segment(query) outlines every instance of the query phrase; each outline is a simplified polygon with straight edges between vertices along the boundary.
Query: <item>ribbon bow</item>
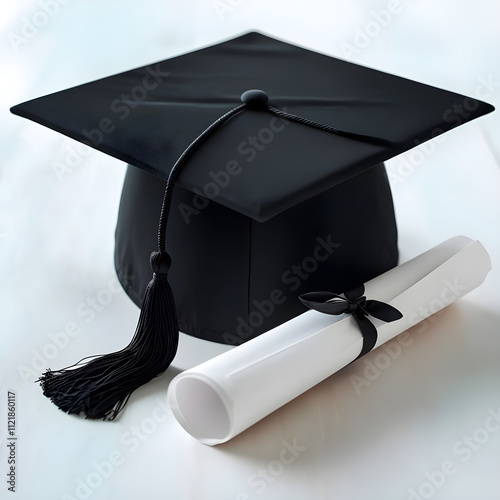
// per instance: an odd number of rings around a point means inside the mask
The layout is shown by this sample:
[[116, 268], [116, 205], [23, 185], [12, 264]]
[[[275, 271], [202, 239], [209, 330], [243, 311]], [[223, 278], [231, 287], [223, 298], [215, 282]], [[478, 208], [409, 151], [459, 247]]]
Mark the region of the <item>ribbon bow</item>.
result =
[[302, 303], [311, 309], [327, 314], [336, 315], [345, 314], [352, 314], [358, 325], [363, 336], [363, 347], [357, 359], [373, 349], [377, 341], [377, 329], [367, 316], [371, 316], [386, 322], [392, 322], [402, 318], [403, 316], [400, 311], [386, 303], [375, 300], [367, 300], [364, 295], [365, 289], [363, 284], [353, 289], [344, 292], [343, 296], [330, 292], [311, 292], [298, 296]]

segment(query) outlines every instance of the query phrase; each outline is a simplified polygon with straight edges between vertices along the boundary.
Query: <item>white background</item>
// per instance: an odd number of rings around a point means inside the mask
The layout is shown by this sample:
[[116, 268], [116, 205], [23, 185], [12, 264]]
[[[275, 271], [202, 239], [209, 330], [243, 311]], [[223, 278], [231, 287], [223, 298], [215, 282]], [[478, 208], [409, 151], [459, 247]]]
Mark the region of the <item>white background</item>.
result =
[[[129, 0], [44, 0], [52, 6], [51, 15], [44, 14], [43, 1], [20, 1], [1, 8], [1, 40], [0, 284], [1, 373], [0, 386], [0, 497], [45, 500], [76, 498], [107, 499], [303, 499], [384, 500], [412, 498], [412, 488], [421, 498], [498, 500], [500, 496], [500, 430], [488, 416], [500, 413], [499, 377], [500, 207], [500, 115], [496, 112], [450, 132], [439, 142], [432, 142], [388, 162], [399, 226], [401, 262], [458, 233], [480, 239], [492, 257], [493, 271], [481, 288], [411, 332], [410, 340], [386, 367], [376, 350], [286, 406], [229, 443], [213, 448], [201, 445], [182, 430], [166, 406], [166, 388], [173, 375], [222, 350], [215, 346], [182, 336], [178, 357], [169, 372], [135, 392], [121, 418], [115, 422], [92, 422], [64, 414], [44, 398], [35, 380], [47, 365], [58, 369], [88, 355], [116, 350], [129, 343], [139, 311], [116, 285], [113, 264], [114, 229], [124, 171], [124, 164], [96, 151], [81, 150], [73, 170], [57, 176], [55, 164], [64, 164], [77, 143], [40, 126], [9, 114], [8, 107], [26, 100], [183, 53], [255, 29], [328, 54], [500, 105], [499, 4], [494, 1], [354, 1], [172, 0], [133, 2]], [[17, 393], [17, 486], [15, 495], [7, 491], [7, 391]], [[280, 463], [284, 442], [295, 442], [300, 450], [291, 464]], [[75, 324], [77, 336], [56, 335]], [[391, 9], [390, 20], [382, 22], [379, 12]], [[355, 386], [353, 375], [365, 378], [366, 385]], [[84, 313], [93, 299], [99, 311]], [[447, 463], [449, 475], [434, 473]]]

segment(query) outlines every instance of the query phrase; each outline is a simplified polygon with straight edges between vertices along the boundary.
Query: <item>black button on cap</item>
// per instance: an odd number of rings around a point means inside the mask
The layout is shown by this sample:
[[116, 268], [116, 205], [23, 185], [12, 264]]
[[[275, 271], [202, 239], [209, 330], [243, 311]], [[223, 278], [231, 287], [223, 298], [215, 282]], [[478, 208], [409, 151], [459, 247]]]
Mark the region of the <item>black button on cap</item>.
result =
[[253, 109], [265, 109], [268, 101], [269, 97], [266, 92], [256, 89], [251, 89], [253, 90], [248, 90], [241, 95], [241, 101], [246, 104], [248, 108]]

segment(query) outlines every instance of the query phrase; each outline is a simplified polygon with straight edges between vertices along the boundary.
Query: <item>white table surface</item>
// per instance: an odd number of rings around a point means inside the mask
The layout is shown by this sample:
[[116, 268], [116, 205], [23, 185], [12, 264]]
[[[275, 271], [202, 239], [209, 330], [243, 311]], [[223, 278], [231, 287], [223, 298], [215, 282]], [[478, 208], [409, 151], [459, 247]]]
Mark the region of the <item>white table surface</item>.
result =
[[[35, 380], [46, 367], [61, 368], [87, 355], [112, 351], [129, 343], [139, 311], [116, 285], [113, 263], [114, 228], [125, 165], [96, 151], [83, 151], [75, 168], [58, 178], [54, 170], [78, 144], [48, 129], [9, 114], [8, 108], [22, 101], [208, 45], [254, 28], [332, 55], [488, 101], [498, 107], [500, 102], [499, 9], [498, 2], [445, 0], [438, 2], [392, 1], [304, 1], [220, 0], [158, 1], [24, 0], [2, 8], [1, 84], [0, 243], [0, 342], [0, 497], [27, 500], [84, 499], [307, 499], [380, 500], [429, 498], [455, 500], [498, 500], [500, 496], [500, 270], [500, 194], [499, 145], [500, 120], [498, 111], [448, 133], [442, 141], [429, 143], [388, 162], [399, 227], [401, 262], [452, 236], [460, 233], [480, 240], [491, 254], [493, 270], [482, 287], [410, 332], [410, 340], [388, 366], [369, 374], [366, 368], [377, 361], [377, 350], [339, 372], [228, 443], [215, 447], [203, 446], [186, 433], [174, 419], [165, 399], [168, 383], [176, 373], [227, 349], [182, 335], [178, 355], [168, 372], [135, 392], [119, 421], [97, 422], [66, 415], [44, 398]], [[7, 392], [16, 393], [16, 495], [7, 491]], [[57, 347], [54, 338], [76, 322], [79, 333]], [[95, 297], [107, 297], [108, 303], [82, 315]], [[391, 8], [391, 19], [382, 26], [375, 13]], [[282, 464], [284, 441], [297, 449]], [[353, 375], [367, 377], [372, 379], [356, 390]], [[372, 34], [362, 48], [360, 30]], [[36, 21], [40, 25], [29, 31], [27, 23]], [[44, 17], [42, 3], [52, 14]]]

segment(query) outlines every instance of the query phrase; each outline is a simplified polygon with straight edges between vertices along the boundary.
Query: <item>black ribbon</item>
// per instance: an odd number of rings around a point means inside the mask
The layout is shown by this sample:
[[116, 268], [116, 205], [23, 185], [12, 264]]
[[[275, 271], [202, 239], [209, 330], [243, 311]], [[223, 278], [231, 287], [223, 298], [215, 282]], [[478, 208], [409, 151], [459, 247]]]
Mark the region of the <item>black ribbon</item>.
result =
[[330, 292], [311, 292], [298, 296], [302, 303], [311, 309], [330, 315], [352, 314], [360, 329], [363, 337], [363, 347], [357, 359], [372, 350], [376, 343], [378, 337], [376, 328], [367, 316], [371, 316], [386, 322], [392, 322], [402, 318], [402, 313], [390, 305], [380, 301], [374, 300], [367, 300], [364, 295], [365, 289], [363, 284], [353, 289], [344, 292], [343, 296]]

